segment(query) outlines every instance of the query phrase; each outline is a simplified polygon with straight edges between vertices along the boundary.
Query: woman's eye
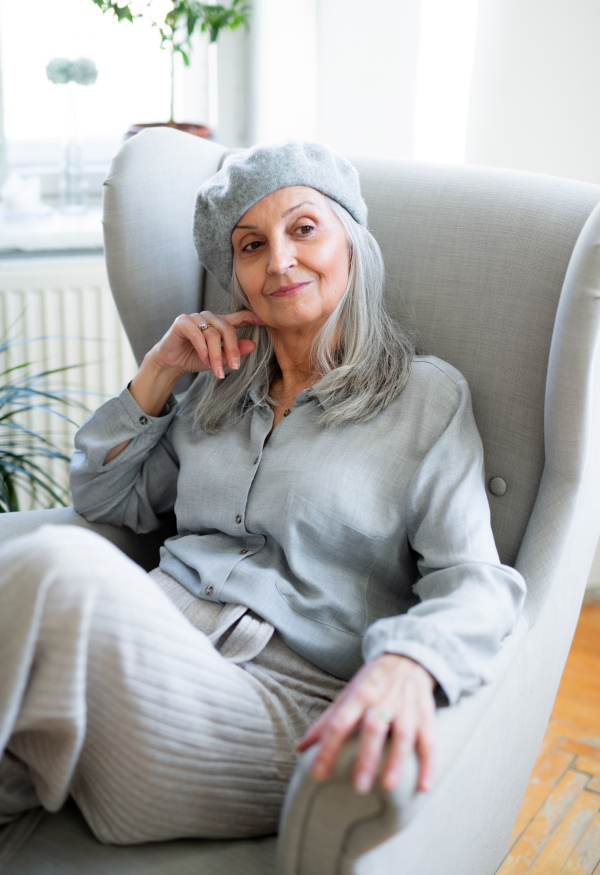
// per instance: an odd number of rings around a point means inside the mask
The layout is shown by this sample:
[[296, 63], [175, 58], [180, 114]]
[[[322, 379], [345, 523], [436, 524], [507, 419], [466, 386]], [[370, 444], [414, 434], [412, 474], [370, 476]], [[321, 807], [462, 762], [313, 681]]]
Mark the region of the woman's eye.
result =
[[301, 226], [297, 229], [301, 236], [305, 236], [314, 230], [312, 225], [303, 225], [305, 226]]
[[256, 250], [260, 245], [260, 241], [252, 241], [244, 246], [242, 250], [242, 251], [247, 252], [251, 252]]

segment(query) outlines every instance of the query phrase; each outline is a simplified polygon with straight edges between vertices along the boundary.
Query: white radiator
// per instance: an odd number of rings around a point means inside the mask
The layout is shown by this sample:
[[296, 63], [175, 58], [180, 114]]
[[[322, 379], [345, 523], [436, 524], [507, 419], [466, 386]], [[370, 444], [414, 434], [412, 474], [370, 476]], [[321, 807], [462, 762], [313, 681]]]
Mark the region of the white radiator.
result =
[[[0, 337], [8, 334], [31, 342], [13, 347], [6, 364], [10, 365], [32, 362], [31, 373], [72, 365], [84, 365], [49, 378], [49, 386], [73, 390], [73, 398], [84, 403], [90, 410], [115, 393], [132, 378], [136, 370], [136, 364], [110, 292], [102, 255], [89, 255], [0, 260]], [[71, 455], [74, 427], [47, 413], [24, 414], [23, 423], [53, 438], [66, 455]], [[63, 462], [48, 460], [43, 463], [66, 485], [68, 472]], [[48, 500], [41, 495], [36, 501], [20, 493], [21, 509], [48, 506]], [[80, 425], [87, 413], [75, 406], [63, 411]]]

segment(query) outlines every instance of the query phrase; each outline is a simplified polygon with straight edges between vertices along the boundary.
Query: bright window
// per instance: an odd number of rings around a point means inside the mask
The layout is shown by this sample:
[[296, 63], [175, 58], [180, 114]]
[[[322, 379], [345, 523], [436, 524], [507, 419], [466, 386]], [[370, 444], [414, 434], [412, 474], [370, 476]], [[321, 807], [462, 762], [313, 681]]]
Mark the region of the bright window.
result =
[[[168, 52], [160, 49], [158, 32], [144, 19], [120, 23], [110, 14], [104, 14], [89, 0], [0, 0], [0, 53], [4, 106], [4, 133], [7, 143], [9, 164], [13, 166], [50, 163], [59, 156], [67, 127], [69, 89], [76, 88], [78, 94], [80, 133], [84, 141], [84, 156], [88, 162], [104, 162], [109, 160], [132, 122], [168, 121], [170, 110], [170, 61]], [[46, 77], [45, 66], [53, 57], [87, 57], [94, 61], [98, 69], [98, 80], [90, 87], [52, 84]], [[180, 103], [190, 104], [190, 88], [186, 83], [184, 88], [178, 88]], [[203, 85], [199, 80], [191, 99], [196, 101]], [[186, 114], [180, 105], [180, 115]]]
[[464, 164], [470, 88], [476, 38], [477, 0], [421, 0], [421, 23], [416, 97], [414, 158], [423, 160]]

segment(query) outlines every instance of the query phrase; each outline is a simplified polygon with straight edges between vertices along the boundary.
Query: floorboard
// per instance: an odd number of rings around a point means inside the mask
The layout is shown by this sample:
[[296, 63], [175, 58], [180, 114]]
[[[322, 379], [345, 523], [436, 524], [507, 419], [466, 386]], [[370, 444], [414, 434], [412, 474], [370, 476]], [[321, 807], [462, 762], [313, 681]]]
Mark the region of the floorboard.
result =
[[590, 605], [584, 605], [563, 675], [551, 719], [530, 779], [511, 838], [509, 852], [496, 875], [600, 875], [600, 602]]

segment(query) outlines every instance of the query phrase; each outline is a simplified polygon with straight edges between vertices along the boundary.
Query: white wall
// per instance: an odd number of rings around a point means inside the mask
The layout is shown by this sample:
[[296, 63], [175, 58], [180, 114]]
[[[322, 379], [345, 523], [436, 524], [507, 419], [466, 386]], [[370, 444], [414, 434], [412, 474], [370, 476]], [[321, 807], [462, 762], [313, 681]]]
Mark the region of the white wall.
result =
[[480, 0], [476, 54], [473, 72], [466, 155], [468, 162], [540, 172], [600, 183], [600, 2], [594, 0]]
[[[246, 142], [292, 136], [323, 139], [341, 151], [407, 158], [415, 157], [415, 124], [421, 12], [433, 0], [307, 0], [302, 5], [293, 0], [254, 0], [250, 37], [250, 64], [247, 81], [249, 124]], [[600, 182], [600, 1], [584, 0], [479, 0], [475, 15], [477, 27], [466, 131], [466, 162], [521, 169]], [[440, 124], [435, 156], [435, 160], [456, 160], [449, 143], [445, 151], [444, 126]], [[441, 90], [465, 52], [461, 52], [436, 72]], [[458, 17], [460, 8], [469, 6], [464, 1], [445, 5]], [[455, 40], [451, 28], [442, 28], [449, 46]], [[468, 73], [462, 77], [468, 92]]]
[[301, 4], [293, 0], [254, 0], [250, 30], [247, 90], [249, 115], [248, 142], [275, 140], [290, 136], [323, 140], [341, 151], [403, 157], [412, 156], [414, 138], [414, 119], [419, 26], [419, 0], [372, 0], [367, 5], [361, 0], [307, 0]]
[[248, 86], [248, 68], [249, 60], [248, 53], [249, 35], [243, 27], [232, 32], [228, 30], [222, 31], [217, 42], [218, 64], [218, 121], [216, 139], [225, 145], [232, 147], [251, 145], [249, 125], [250, 120]]
[[317, 133], [317, 93], [318, 71], [316, 18], [317, 0], [305, 0], [301, 4], [295, 0], [253, 0], [249, 42], [249, 63], [247, 87], [249, 120], [248, 136], [251, 143], [266, 140], [272, 141], [288, 137], [314, 139]]
[[369, 0], [320, 0], [317, 12], [318, 42], [318, 105], [317, 136], [341, 151], [407, 158], [413, 156], [415, 101], [419, 36], [419, 0]]

